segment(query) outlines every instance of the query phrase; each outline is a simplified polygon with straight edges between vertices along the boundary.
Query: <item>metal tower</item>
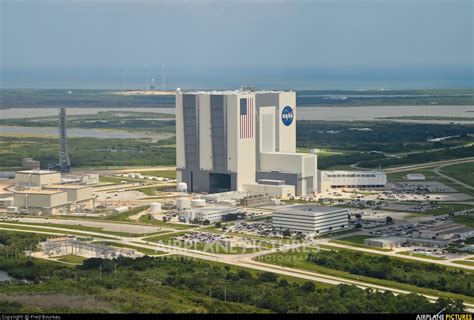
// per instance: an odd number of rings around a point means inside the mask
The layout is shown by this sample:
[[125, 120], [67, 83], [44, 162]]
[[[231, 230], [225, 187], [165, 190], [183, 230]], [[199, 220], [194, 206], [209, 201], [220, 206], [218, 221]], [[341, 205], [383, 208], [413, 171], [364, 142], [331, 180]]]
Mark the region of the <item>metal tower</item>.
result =
[[60, 146], [59, 153], [59, 168], [61, 173], [68, 173], [70, 168], [70, 162], [69, 157], [67, 152], [66, 119], [66, 113], [65, 108], [60, 108], [59, 111], [59, 148]]

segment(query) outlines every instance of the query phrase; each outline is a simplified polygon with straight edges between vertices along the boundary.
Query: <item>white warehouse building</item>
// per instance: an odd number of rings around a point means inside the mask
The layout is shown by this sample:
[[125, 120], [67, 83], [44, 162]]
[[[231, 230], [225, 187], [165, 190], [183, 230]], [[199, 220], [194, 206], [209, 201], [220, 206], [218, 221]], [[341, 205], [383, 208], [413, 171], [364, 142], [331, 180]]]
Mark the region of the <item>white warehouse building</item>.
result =
[[318, 171], [319, 184], [318, 192], [324, 192], [336, 188], [362, 188], [366, 189], [381, 188], [385, 187], [387, 183], [387, 178], [385, 172], [375, 171]]
[[187, 222], [197, 221], [201, 223], [207, 220], [211, 223], [221, 222], [224, 216], [230, 214], [235, 214], [239, 213], [239, 209], [235, 207], [208, 207], [206, 208], [200, 208], [189, 210], [184, 211], [180, 213], [179, 219], [182, 221]]
[[233, 191], [256, 192], [265, 192], [265, 188], [256, 185], [265, 185], [267, 181], [285, 181], [280, 184], [270, 184], [271, 194], [284, 196], [293, 192], [288, 186], [293, 186], [295, 195], [311, 195], [317, 191], [317, 156], [313, 154], [296, 153], [296, 93], [291, 91], [256, 91], [237, 90], [233, 91], [176, 92], [176, 134], [177, 182], [187, 182], [189, 192], [206, 192], [211, 193]]
[[58, 171], [41, 170], [34, 170], [29, 170], [17, 171], [15, 175], [15, 179], [18, 185], [23, 186], [42, 186], [52, 184], [61, 183], [61, 175]]
[[340, 231], [348, 229], [349, 223], [348, 213], [347, 209], [334, 207], [310, 205], [296, 205], [294, 206], [278, 209], [276, 209], [272, 214], [272, 222], [274, 230], [282, 231], [289, 230], [292, 232], [301, 232], [309, 234], [323, 234]]

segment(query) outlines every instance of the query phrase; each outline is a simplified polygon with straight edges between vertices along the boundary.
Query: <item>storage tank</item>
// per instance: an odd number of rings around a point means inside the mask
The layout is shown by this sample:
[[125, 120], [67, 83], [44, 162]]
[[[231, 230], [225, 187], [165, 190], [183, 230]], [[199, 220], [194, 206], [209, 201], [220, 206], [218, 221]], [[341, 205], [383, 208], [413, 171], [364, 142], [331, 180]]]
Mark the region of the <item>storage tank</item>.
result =
[[177, 199], [176, 202], [176, 206], [178, 210], [182, 210], [189, 209], [191, 207], [190, 202], [190, 200], [186, 198], [182, 198], [184, 199]]
[[183, 182], [181, 182], [177, 184], [177, 191], [182, 192], [186, 192], [187, 190], [187, 184]]
[[206, 201], [203, 199], [193, 199], [191, 203], [192, 207], [205, 207], [206, 205]]
[[150, 212], [153, 213], [160, 213], [161, 211], [161, 203], [151, 203], [150, 206]]

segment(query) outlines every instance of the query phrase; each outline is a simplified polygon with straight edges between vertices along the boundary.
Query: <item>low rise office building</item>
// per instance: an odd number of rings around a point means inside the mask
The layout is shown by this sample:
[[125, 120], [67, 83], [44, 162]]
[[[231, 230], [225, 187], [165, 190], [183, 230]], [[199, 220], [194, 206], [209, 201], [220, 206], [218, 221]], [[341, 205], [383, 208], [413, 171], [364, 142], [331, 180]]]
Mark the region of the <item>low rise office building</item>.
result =
[[347, 230], [349, 226], [348, 212], [347, 209], [334, 207], [310, 205], [297, 205], [289, 207], [276, 209], [272, 214], [272, 221], [274, 230], [283, 231], [288, 230], [292, 232], [301, 232], [309, 234], [323, 234], [340, 231]]
[[343, 188], [372, 189], [384, 188], [387, 183], [387, 178], [385, 172], [375, 171], [318, 171], [319, 188], [318, 191], [323, 192], [331, 191], [332, 189]]

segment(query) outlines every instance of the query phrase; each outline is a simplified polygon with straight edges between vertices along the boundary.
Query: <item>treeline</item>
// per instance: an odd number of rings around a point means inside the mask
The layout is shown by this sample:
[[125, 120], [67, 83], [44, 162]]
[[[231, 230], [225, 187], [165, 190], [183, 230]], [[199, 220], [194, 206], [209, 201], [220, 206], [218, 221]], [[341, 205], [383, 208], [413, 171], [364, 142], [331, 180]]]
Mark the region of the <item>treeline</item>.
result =
[[[48, 307], [48, 312], [101, 312], [113, 310], [117, 312], [145, 313], [156, 312], [213, 312], [217, 313], [230, 312], [323, 313], [436, 313], [445, 308], [447, 312], [463, 312], [463, 302], [440, 298], [435, 304], [429, 302], [425, 297], [413, 294], [396, 296], [390, 292], [381, 292], [344, 285], [322, 287], [312, 282], [296, 281], [267, 272], [250, 272], [241, 268], [212, 264], [202, 260], [176, 256], [156, 257], [147, 257], [132, 259], [123, 257], [113, 260], [107, 260], [94, 258], [85, 260], [83, 264], [74, 268], [61, 264], [39, 259], [29, 259], [21, 252], [18, 257], [6, 257], [0, 259], [0, 269], [19, 279], [32, 280], [33, 284], [5, 284], [0, 286], [0, 294], [7, 294], [13, 299], [16, 294], [43, 295], [53, 292], [57, 295], [73, 295], [88, 298], [92, 297], [100, 303], [95, 306], [84, 305], [79, 308], [70, 307], [66, 302], [62, 305]], [[16, 245], [18, 249], [30, 247], [36, 243], [35, 236], [6, 232], [2, 232], [3, 249], [11, 250]], [[0, 304], [0, 308], [13, 313], [34, 310], [38, 312], [46, 311], [22, 299], [21, 303], [11, 302]]]
[[474, 156], [474, 145], [469, 147], [465, 147], [453, 149], [449, 149], [433, 152], [426, 152], [411, 154], [409, 154], [405, 157], [399, 158], [389, 157], [381, 159], [368, 160], [366, 159], [359, 162], [358, 165], [363, 168], [373, 168], [379, 166], [384, 167], [403, 165], [446, 160], [459, 158], [472, 157]]
[[392, 258], [385, 255], [373, 255], [344, 250], [338, 251], [323, 251], [308, 254], [307, 260], [321, 266], [332, 269], [341, 270], [352, 274], [366, 276], [381, 279], [385, 279], [431, 289], [471, 296], [474, 296], [474, 275], [465, 271], [446, 268], [446, 267], [430, 263], [410, 262]]
[[211, 266], [208, 263], [184, 258], [170, 260], [166, 258], [158, 259], [145, 257], [140, 259], [119, 259], [115, 261], [96, 259], [88, 259], [78, 268], [96, 270], [101, 266], [103, 271], [112, 273], [116, 262], [119, 268], [126, 267], [130, 269], [144, 271], [154, 268], [166, 270], [166, 277], [161, 281], [164, 285], [173, 287], [181, 290], [186, 289], [222, 301], [233, 302], [253, 306], [257, 308], [279, 313], [378, 313], [382, 312], [397, 313], [434, 313], [444, 308], [461, 311], [465, 308], [460, 301], [454, 301], [447, 299], [439, 299], [437, 303], [433, 304], [423, 297], [413, 294], [396, 296], [390, 292], [376, 292], [369, 289], [363, 290], [354, 286], [343, 285], [327, 288], [318, 287], [312, 282], [294, 283], [280, 277], [273, 273], [265, 272], [254, 275], [244, 270], [232, 271], [230, 267]]
[[[159, 165], [174, 165], [176, 153], [174, 145], [175, 143], [175, 138], [171, 138], [155, 142], [139, 139], [107, 139], [85, 138], [68, 138], [68, 151], [70, 158], [72, 167], [95, 166], [122, 166]], [[42, 138], [0, 137], [0, 147], [4, 151], [0, 153], [0, 163], [2, 167], [21, 167], [21, 158], [30, 157], [41, 161], [41, 167], [46, 168], [48, 164], [56, 164], [58, 161], [58, 152], [59, 148], [57, 139]]]
[[301, 148], [327, 148], [335, 150], [372, 151], [377, 151], [393, 153], [400, 152], [407, 152], [419, 149], [429, 149], [433, 147], [437, 148], [450, 145], [450, 141], [439, 143], [427, 142], [428, 139], [449, 136], [460, 136], [459, 140], [466, 141], [473, 141], [468, 135], [474, 133], [474, 125], [427, 124], [419, 123], [401, 123], [392, 121], [350, 122], [318, 121], [303, 121], [298, 121], [297, 128], [297, 145]]

